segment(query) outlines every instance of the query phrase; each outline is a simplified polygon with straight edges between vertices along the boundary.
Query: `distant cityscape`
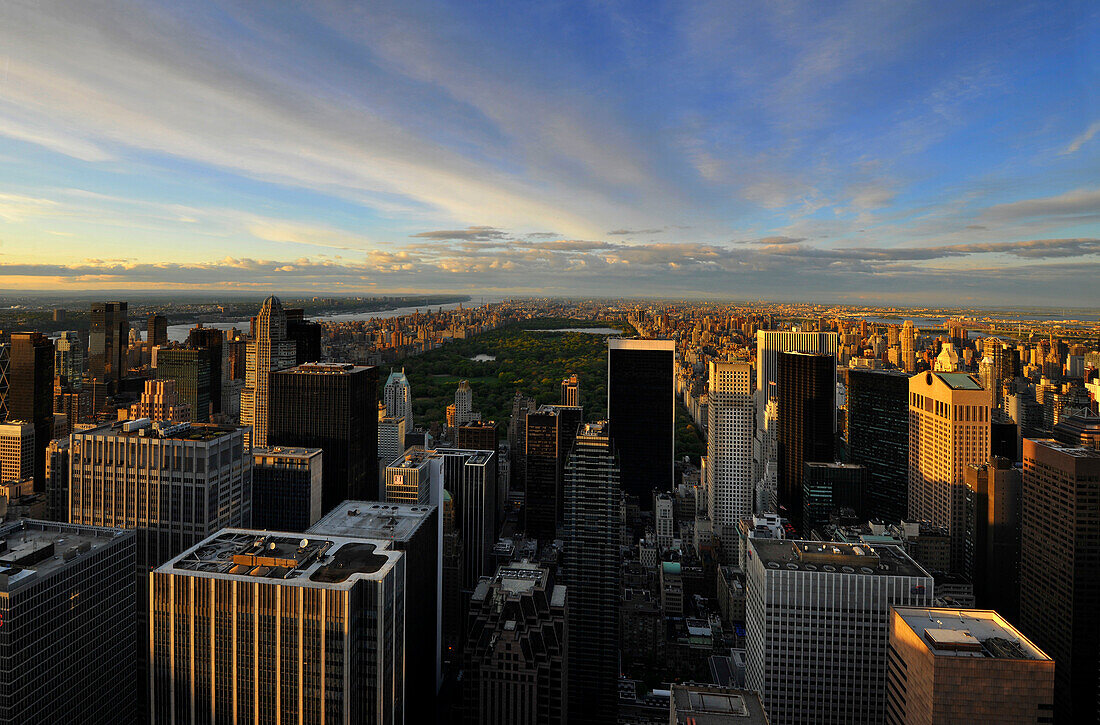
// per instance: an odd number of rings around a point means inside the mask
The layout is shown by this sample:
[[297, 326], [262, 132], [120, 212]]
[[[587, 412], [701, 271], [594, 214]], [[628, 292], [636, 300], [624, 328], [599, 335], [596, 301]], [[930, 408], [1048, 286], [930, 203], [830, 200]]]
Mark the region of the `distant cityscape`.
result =
[[514, 298], [481, 304], [437, 297], [314, 302], [309, 313], [271, 296], [248, 304], [251, 315], [215, 326], [185, 305], [96, 301], [77, 311], [46, 299], [18, 306], [18, 314], [51, 321], [44, 330], [0, 332], [0, 707], [0, 722], [205, 722], [758, 724], [1090, 722], [1100, 699], [1100, 324], [1093, 315], [858, 308], [787, 304]]

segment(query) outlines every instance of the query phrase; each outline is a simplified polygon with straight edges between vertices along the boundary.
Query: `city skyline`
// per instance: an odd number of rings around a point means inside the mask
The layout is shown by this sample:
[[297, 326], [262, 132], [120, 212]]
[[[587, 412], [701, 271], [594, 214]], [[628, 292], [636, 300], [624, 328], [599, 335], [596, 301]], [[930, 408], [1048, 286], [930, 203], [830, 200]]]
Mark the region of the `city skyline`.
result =
[[607, 294], [756, 298], [896, 303], [1087, 305], [1100, 263], [1100, 189], [1095, 186], [1100, 106], [1089, 88], [1096, 66], [1082, 52], [1100, 14], [1085, 3], [980, 8], [786, 4], [755, 8], [593, 5], [521, 9], [436, 3], [288, 5], [261, 15], [236, 4], [106, 2], [39, 8], [14, 3], [0, 10], [0, 158], [0, 288], [56, 290], [142, 288], [363, 294], [417, 290], [576, 295], [594, 287]]

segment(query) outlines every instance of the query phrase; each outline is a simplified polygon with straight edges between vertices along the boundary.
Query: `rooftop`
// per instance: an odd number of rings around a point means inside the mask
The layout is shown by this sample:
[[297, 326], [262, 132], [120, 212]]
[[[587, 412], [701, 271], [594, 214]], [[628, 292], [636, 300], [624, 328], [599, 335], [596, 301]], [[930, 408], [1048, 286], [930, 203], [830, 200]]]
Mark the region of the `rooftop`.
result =
[[807, 571], [828, 574], [879, 576], [932, 577], [899, 547], [890, 545], [872, 546], [864, 543], [856, 544], [851, 543], [753, 538], [750, 544], [766, 568], [773, 570]]
[[671, 695], [675, 712], [675, 725], [729, 725], [729, 723], [743, 723], [747, 725], [767, 725], [768, 721], [758, 694], [754, 691], [742, 690], [711, 685], [683, 685], [677, 684], [672, 687]]
[[1074, 458], [1100, 458], [1100, 449], [1089, 448], [1078, 445], [1066, 444], [1050, 438], [1034, 438], [1027, 439], [1052, 450], [1057, 451]]
[[324, 374], [339, 375], [350, 374], [369, 369], [369, 366], [359, 366], [347, 363], [317, 362], [307, 362], [286, 370], [278, 371], [279, 374]]
[[0, 592], [12, 592], [26, 584], [36, 582], [42, 577], [47, 577], [67, 566], [89, 552], [109, 544], [115, 539], [134, 535], [131, 531], [123, 529], [85, 526], [27, 519], [0, 524]]
[[322, 448], [289, 447], [273, 446], [271, 447], [253, 447], [251, 451], [255, 460], [264, 457], [277, 457], [287, 459], [308, 459], [322, 454]]
[[312, 538], [300, 534], [229, 528], [222, 530], [155, 570], [162, 573], [189, 574], [195, 576], [243, 581], [264, 579], [267, 583], [329, 589], [350, 589], [359, 579], [374, 580], [383, 578], [403, 554], [391, 549], [388, 540], [329, 536]]
[[930, 373], [938, 377], [952, 389], [957, 390], [983, 390], [981, 385], [972, 375], [965, 373], [945, 372]]
[[311, 527], [307, 533], [312, 535], [378, 538], [401, 541], [409, 540], [434, 511], [434, 507], [429, 506], [346, 500], [340, 504]]
[[936, 657], [959, 657], [1050, 661], [1049, 657], [1029, 641], [998, 613], [991, 610], [934, 608], [920, 607], [895, 607], [896, 614], [921, 640]]
[[81, 431], [75, 431], [76, 435], [91, 436], [140, 437], [145, 438], [198, 441], [210, 441], [237, 433], [243, 433], [244, 429], [236, 426], [209, 424], [175, 423], [164, 421], [155, 421], [145, 418], [125, 421], [115, 421]]

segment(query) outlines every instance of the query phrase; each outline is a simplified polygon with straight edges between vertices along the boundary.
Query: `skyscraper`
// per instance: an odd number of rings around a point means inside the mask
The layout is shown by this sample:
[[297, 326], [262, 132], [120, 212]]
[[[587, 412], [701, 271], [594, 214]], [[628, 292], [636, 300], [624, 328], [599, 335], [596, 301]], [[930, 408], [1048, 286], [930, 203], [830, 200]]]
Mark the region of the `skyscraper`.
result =
[[455, 427], [463, 426], [474, 420], [472, 402], [473, 394], [471, 386], [467, 380], [462, 380], [459, 383], [455, 393]]
[[1030, 642], [997, 612], [988, 610], [917, 607], [894, 607], [890, 615], [886, 724], [891, 725], [955, 725], [959, 723], [993, 722], [1016, 725], [1050, 722], [1054, 699], [1053, 683], [1056, 663]]
[[10, 360], [11, 346], [9, 342], [0, 342], [0, 421], [8, 419], [8, 396], [10, 389]]
[[1022, 470], [1014, 467], [1010, 460], [993, 456], [987, 464], [968, 466], [965, 471], [967, 533], [966, 537], [965, 574], [973, 582], [977, 606], [995, 610], [1014, 623], [1018, 621], [1020, 590], [1019, 586], [1021, 530], [1022, 486]]
[[489, 574], [489, 553], [497, 537], [497, 514], [500, 504], [497, 500], [497, 455], [495, 451], [482, 450], [438, 449], [434, 453], [442, 457], [443, 488], [450, 493], [455, 510], [457, 527], [462, 538], [464, 555], [462, 583], [465, 590], [472, 590], [480, 578]]
[[890, 607], [902, 605], [930, 606], [933, 599], [933, 578], [899, 547], [857, 545], [829, 542], [749, 538], [750, 555], [746, 563], [746, 688], [760, 692], [767, 712], [775, 722], [793, 725], [873, 725], [884, 721]]
[[318, 362], [321, 358], [321, 340], [323, 333], [322, 325], [304, 318], [304, 309], [300, 308], [285, 309], [287, 321], [287, 338], [295, 343], [295, 364], [299, 365], [308, 362]]
[[566, 587], [554, 584], [549, 569], [531, 563], [515, 563], [499, 568], [493, 577], [486, 577], [479, 582], [472, 597], [467, 640], [464, 650], [463, 686], [465, 693], [464, 721], [470, 725], [562, 725], [579, 721], [569, 712], [567, 700], [569, 631]]
[[779, 494], [779, 506], [785, 509], [798, 528], [802, 530], [802, 504], [803, 481], [805, 462], [835, 461], [836, 393], [836, 365], [834, 356], [785, 351], [777, 356], [776, 385], [778, 401], [777, 447]]
[[652, 505], [652, 490], [672, 491], [675, 450], [675, 390], [674, 386], [675, 342], [671, 340], [629, 339], [608, 338], [608, 421], [618, 454], [626, 494], [638, 497], [640, 506], [647, 509]]
[[68, 521], [68, 497], [70, 470], [70, 460], [69, 456], [70, 438], [66, 437], [52, 440], [47, 448], [46, 469], [46, 502], [47, 518], [53, 521]]
[[45, 491], [45, 451], [52, 437], [53, 419], [54, 350], [52, 341], [38, 332], [27, 333], [12, 333], [11, 338], [11, 356], [9, 372], [10, 387], [7, 398], [9, 419], [31, 422], [34, 427], [35, 435], [34, 464], [35, 492]]
[[410, 506], [368, 501], [345, 501], [308, 530], [309, 535], [350, 537], [360, 539], [378, 539], [387, 541], [393, 550], [403, 552], [405, 559], [405, 619], [407, 623], [404, 634], [405, 678], [413, 692], [406, 700], [406, 723], [431, 722], [435, 716], [435, 695], [440, 684], [441, 620], [441, 595], [442, 569], [440, 560], [442, 539], [437, 506]]
[[79, 391], [82, 387], [85, 362], [84, 346], [78, 333], [71, 331], [62, 331], [55, 343], [55, 356], [54, 373], [56, 377], [65, 377], [67, 383], [72, 390]]
[[456, 431], [455, 444], [457, 448], [496, 451], [496, 424], [492, 421], [483, 421], [477, 420], [458, 427]]
[[203, 423], [210, 420], [212, 387], [209, 357], [205, 350], [187, 347], [162, 347], [157, 351], [156, 380], [174, 381], [179, 400], [188, 406], [192, 422]]
[[753, 513], [752, 453], [754, 418], [754, 403], [752, 395], [752, 367], [747, 363], [729, 363], [712, 361], [709, 365], [706, 488], [708, 496], [708, 511], [715, 532], [722, 542], [723, 561], [730, 564], [737, 559], [737, 521]]
[[94, 379], [106, 385], [108, 391], [116, 391], [119, 382], [129, 368], [126, 363], [130, 327], [127, 315], [128, 304], [124, 302], [109, 302], [105, 303], [92, 303], [90, 313], [89, 354], [89, 371]]
[[2, 617], [0, 644], [0, 723], [72, 723], [107, 724], [131, 722], [136, 718], [136, 647], [134, 623], [138, 600], [135, 590], [135, 537], [132, 531], [24, 519], [0, 525], [0, 613]]
[[561, 387], [561, 393], [560, 404], [567, 406], [580, 406], [580, 385], [578, 376], [575, 373], [562, 380]]
[[864, 504], [867, 481], [867, 471], [862, 465], [834, 462], [813, 462], [807, 461], [804, 465], [802, 496], [802, 513], [801, 517], [803, 529], [807, 534], [814, 532], [823, 533], [832, 516], [844, 509], [851, 509], [857, 516], [866, 519]]
[[307, 363], [271, 374], [270, 407], [268, 443], [273, 446], [320, 448], [324, 451], [322, 511], [326, 512], [345, 499], [378, 499], [377, 428], [377, 368], [335, 363]]
[[21, 421], [10, 421], [5, 423], [0, 423], [0, 483], [23, 481], [34, 477], [35, 451], [35, 430], [32, 423]]
[[266, 530], [299, 532], [306, 530], [321, 518], [323, 458], [321, 448], [275, 447], [266, 448], [253, 447], [251, 451], [253, 460], [251, 493], [252, 527]]
[[215, 328], [205, 328], [200, 325], [190, 329], [187, 342], [188, 347], [198, 350], [206, 357], [209, 371], [209, 393], [211, 413], [216, 415], [223, 412], [222, 398], [225, 375], [223, 371], [226, 366], [225, 334], [222, 330]]
[[908, 403], [909, 380], [907, 375], [898, 371], [884, 371], [851, 369], [848, 375], [847, 408], [848, 447], [852, 462], [863, 466], [868, 470], [869, 478], [866, 501], [867, 518], [879, 518], [896, 524], [907, 517], [908, 481], [907, 477], [909, 436]]
[[190, 405], [180, 401], [174, 378], [164, 380], [149, 380], [145, 382], [144, 390], [138, 402], [131, 405], [130, 412], [130, 419], [148, 418], [157, 421], [184, 422], [193, 421], [193, 413]]
[[241, 394], [241, 424], [250, 427], [249, 445], [268, 446], [268, 429], [270, 413], [270, 395], [271, 373], [295, 366], [296, 344], [286, 336], [286, 316], [278, 297], [270, 296], [264, 302], [256, 319], [254, 339], [248, 343], [245, 380], [245, 386]]
[[925, 521], [947, 528], [951, 541], [951, 570], [956, 573], [964, 573], [966, 544], [965, 473], [967, 465], [987, 463], [990, 455], [990, 399], [975, 377], [962, 373], [941, 373], [927, 372], [909, 378], [909, 521]]
[[1100, 450], [1063, 445], [1051, 439], [1023, 439], [1023, 479], [1020, 590], [1020, 630], [1055, 660], [1055, 721], [1068, 723], [1085, 722], [1095, 717], [1097, 702], [1097, 674], [1100, 661], [1100, 632], [1095, 617], [1100, 608]]
[[385, 385], [384, 392], [384, 397], [387, 417], [406, 418], [406, 429], [411, 430], [413, 426], [412, 421], [412, 402], [411, 389], [403, 368], [401, 372], [391, 372]]
[[569, 589], [569, 722], [576, 724], [612, 722], [616, 721], [619, 635], [619, 604], [621, 593], [621, 560], [619, 548], [621, 543], [623, 494], [620, 469], [607, 421], [581, 425], [565, 469], [564, 496], [564, 551], [563, 578]]
[[901, 355], [902, 366], [905, 371], [913, 374], [916, 370], [916, 338], [918, 331], [912, 321], [906, 320], [902, 326], [900, 337]]
[[525, 475], [526, 489], [524, 511], [526, 536], [548, 542], [556, 537], [558, 514], [562, 499], [561, 484], [561, 457], [562, 421], [556, 409], [551, 406], [544, 406], [526, 416]]
[[385, 540], [329, 536], [305, 538], [299, 533], [284, 534], [232, 528], [219, 531], [151, 573], [149, 607], [151, 640], [148, 688], [151, 720], [158, 723], [190, 723], [203, 716], [213, 722], [329, 722], [394, 725], [405, 722], [406, 689], [404, 661], [406, 558]]
[[109, 423], [71, 434], [68, 518], [74, 524], [107, 526], [137, 530], [137, 561], [139, 572], [145, 573], [224, 526], [238, 526], [251, 520], [251, 459], [243, 445], [243, 429], [226, 426], [178, 424], [163, 425], [146, 420]]
[[154, 313], [148, 316], [146, 324], [146, 344], [151, 349], [155, 347], [164, 345], [168, 343], [167, 326], [167, 318], [163, 315]]

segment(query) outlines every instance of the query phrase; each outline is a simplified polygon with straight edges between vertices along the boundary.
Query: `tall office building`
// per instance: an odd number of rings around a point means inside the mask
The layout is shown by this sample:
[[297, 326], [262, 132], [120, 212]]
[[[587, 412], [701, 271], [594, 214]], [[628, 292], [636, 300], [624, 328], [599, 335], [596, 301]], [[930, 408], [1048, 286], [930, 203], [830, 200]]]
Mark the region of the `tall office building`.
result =
[[17, 482], [34, 478], [35, 432], [33, 424], [21, 421], [10, 421], [5, 423], [0, 423], [0, 483]]
[[385, 416], [379, 418], [377, 438], [379, 464], [384, 468], [398, 458], [405, 451], [406, 421], [405, 417], [397, 417]]
[[391, 372], [384, 387], [384, 399], [387, 417], [406, 418], [406, 429], [412, 429], [412, 398], [410, 385], [403, 368], [401, 372]]
[[1100, 663], [1100, 632], [1095, 617], [1100, 608], [1100, 450], [1063, 445], [1051, 439], [1024, 439], [1020, 593], [1020, 629], [1055, 661], [1055, 718], [1057, 722], [1085, 722], [1096, 715], [1098, 688], [1097, 674]]
[[909, 380], [907, 375], [898, 371], [858, 370], [853, 368], [848, 374], [847, 409], [848, 448], [852, 462], [867, 468], [869, 479], [865, 505], [868, 518], [878, 518], [896, 524], [907, 517], [908, 481], [907, 477], [909, 436], [908, 403]]
[[510, 476], [509, 487], [513, 490], [525, 490], [526, 458], [525, 454], [526, 442], [526, 417], [528, 413], [534, 412], [537, 408], [533, 399], [523, 395], [517, 390], [512, 402], [511, 414], [508, 425], [508, 446], [510, 457]]
[[1019, 584], [1021, 536], [1022, 470], [1014, 467], [1010, 460], [994, 456], [988, 464], [970, 465], [965, 469], [967, 533], [966, 537], [965, 574], [973, 584], [977, 606], [995, 610], [1014, 622], [1018, 621], [1020, 589]]
[[53, 521], [68, 521], [68, 498], [70, 467], [69, 455], [70, 437], [66, 437], [52, 440], [47, 448], [46, 469], [46, 517]]
[[463, 556], [461, 535], [457, 527], [456, 516], [452, 496], [444, 490], [441, 496], [441, 522], [442, 542], [440, 566], [441, 570], [441, 589], [439, 594], [441, 609], [441, 665], [447, 665], [460, 661], [466, 629], [464, 597], [462, 584]]
[[250, 520], [251, 457], [243, 446], [243, 429], [225, 426], [178, 424], [162, 425], [147, 419], [110, 423], [71, 434], [68, 519], [75, 524], [137, 529], [137, 560], [139, 571], [146, 572], [223, 527], [242, 525]]
[[384, 473], [384, 500], [390, 503], [413, 505], [431, 505], [442, 489], [442, 459], [433, 452], [416, 446], [406, 450], [403, 456], [386, 467]]
[[715, 532], [721, 541], [723, 560], [731, 564], [737, 558], [737, 521], [753, 514], [753, 498], [752, 455], [754, 420], [754, 403], [752, 393], [752, 367], [747, 363], [729, 363], [712, 361], [709, 365], [706, 488], [708, 499], [708, 512]]
[[190, 329], [187, 341], [188, 346], [199, 351], [206, 357], [209, 371], [209, 396], [211, 413], [216, 415], [223, 413], [223, 388], [225, 380], [226, 356], [224, 331], [216, 328], [205, 328], [199, 325]]
[[896, 606], [929, 606], [933, 600], [934, 579], [899, 547], [749, 538], [750, 555], [746, 563], [746, 688], [760, 692], [767, 712], [775, 722], [793, 725], [870, 725], [884, 722], [890, 608]]
[[375, 499], [378, 491], [377, 368], [337, 363], [308, 363], [271, 374], [269, 430], [267, 438], [269, 445], [320, 448], [324, 451], [324, 467], [322, 509], [325, 513], [345, 499]]
[[304, 309], [300, 308], [285, 309], [287, 321], [287, 338], [295, 343], [295, 364], [299, 365], [308, 362], [318, 362], [321, 358], [321, 339], [323, 335], [323, 328], [320, 324], [304, 318]]
[[231, 528], [216, 533], [153, 571], [150, 578], [149, 616], [151, 637], [148, 682], [151, 721], [155, 723], [228, 722], [328, 722], [396, 725], [405, 722], [406, 694], [404, 638], [406, 622], [406, 558], [385, 540], [325, 536], [306, 538], [299, 533], [282, 534]]
[[94, 379], [104, 384], [110, 392], [117, 391], [119, 382], [128, 370], [127, 357], [130, 325], [127, 314], [128, 304], [124, 302], [109, 302], [105, 303], [92, 303], [90, 313], [89, 354], [89, 372]]
[[[798, 352], [816, 355], [830, 355], [836, 357], [838, 349], [839, 337], [835, 332], [803, 332], [759, 330], [757, 334], [757, 394], [765, 400], [778, 398], [776, 387], [778, 371], [778, 359], [781, 354], [787, 352]], [[758, 409], [758, 415], [763, 415], [763, 404]]]
[[652, 504], [652, 490], [671, 491], [673, 487], [675, 448], [675, 342], [671, 340], [629, 339], [608, 338], [608, 413], [610, 429], [619, 458], [626, 494], [637, 496], [641, 506], [646, 509]]
[[8, 420], [8, 396], [10, 388], [9, 373], [10, 375], [10, 360], [11, 346], [9, 342], [0, 342], [0, 421]]
[[146, 322], [146, 344], [150, 350], [155, 347], [168, 344], [167, 323], [167, 318], [163, 315], [154, 313], [149, 315]]
[[472, 388], [467, 380], [462, 380], [459, 383], [455, 393], [455, 427], [463, 426], [474, 420], [474, 416], [472, 403], [473, 395]]
[[575, 373], [562, 380], [560, 401], [561, 405], [578, 407], [581, 405], [580, 400], [580, 385], [578, 376]]
[[84, 345], [76, 331], [62, 331], [55, 342], [55, 354], [54, 373], [56, 377], [64, 377], [68, 385], [74, 390], [79, 391], [82, 387], [85, 368], [85, 362]]
[[823, 534], [832, 517], [847, 508], [866, 521], [864, 503], [868, 477], [866, 469], [861, 465], [835, 462], [805, 462], [804, 467], [802, 489], [802, 511], [801, 518], [804, 531], [808, 534], [812, 532]]
[[776, 386], [778, 402], [777, 439], [778, 481], [778, 501], [781, 511], [784, 507], [797, 527], [802, 530], [802, 497], [805, 466], [807, 462], [835, 460], [836, 399], [836, 365], [834, 356], [794, 352], [778, 354], [776, 373]]
[[323, 458], [321, 448], [275, 447], [252, 447], [251, 524], [253, 528], [277, 531], [304, 531], [317, 522], [321, 516]]
[[472, 590], [481, 577], [490, 574], [489, 554], [497, 538], [497, 516], [501, 505], [497, 498], [497, 456], [496, 451], [452, 449], [438, 449], [434, 453], [442, 458], [443, 488], [451, 495], [455, 511], [457, 527], [462, 538], [464, 555], [462, 583], [466, 591]]
[[965, 499], [965, 472], [968, 465], [987, 463], [990, 455], [990, 399], [977, 380], [969, 374], [928, 372], [909, 378], [909, 480], [908, 521], [925, 521], [947, 528], [951, 541], [951, 571], [961, 574], [965, 567], [966, 518]]
[[906, 372], [911, 374], [916, 372], [916, 337], [919, 332], [912, 321], [907, 320], [903, 323], [900, 335], [901, 357], [902, 367]]
[[308, 535], [338, 536], [389, 541], [391, 549], [404, 553], [406, 574], [406, 621], [410, 623], [405, 632], [406, 681], [415, 686], [415, 696], [406, 703], [406, 722], [429, 722], [435, 717], [434, 696], [440, 684], [441, 582], [442, 578], [441, 555], [442, 538], [437, 506], [408, 506], [369, 501], [345, 501], [309, 529]]
[[[261, 447], [268, 445], [268, 428], [270, 416], [270, 395], [271, 373], [294, 366], [296, 357], [296, 343], [286, 337], [286, 317], [281, 302], [277, 297], [271, 296], [265, 300], [256, 319], [254, 339], [247, 344], [245, 386], [242, 390], [240, 420], [242, 425], [251, 427], [248, 444]], [[307, 445], [292, 443], [289, 445]]]
[[562, 504], [561, 482], [562, 478], [561, 460], [562, 420], [557, 410], [551, 406], [543, 406], [536, 411], [527, 414], [525, 428], [526, 439], [525, 452], [525, 502], [524, 511], [526, 536], [544, 541], [553, 540], [557, 534], [558, 512]]
[[9, 419], [33, 423], [35, 434], [34, 465], [35, 492], [43, 492], [45, 483], [45, 450], [52, 438], [53, 420], [54, 349], [52, 341], [40, 333], [12, 333], [11, 338], [11, 355], [9, 373], [10, 387], [7, 398]]
[[1006, 725], [1027, 725], [1052, 722], [1056, 663], [1029, 641], [995, 610], [896, 607], [890, 613], [886, 725], [955, 725], [959, 723], [997, 722]]
[[456, 431], [455, 444], [457, 448], [497, 451], [496, 441], [496, 425], [494, 421], [482, 421], [478, 420], [459, 426]]
[[0, 723], [73, 723], [108, 724], [133, 721], [137, 716], [135, 616], [137, 607], [135, 587], [135, 538], [133, 532], [112, 528], [90, 527], [24, 519], [0, 525], [0, 663]]
[[574, 724], [615, 722], [616, 718], [619, 644], [619, 606], [621, 594], [621, 555], [623, 492], [621, 484], [622, 475], [608, 423], [603, 421], [581, 425], [565, 469], [564, 496], [564, 543], [563, 579], [569, 590], [569, 721]]
[[464, 721], [470, 725], [563, 725], [579, 721], [569, 712], [567, 699], [569, 632], [566, 586], [554, 584], [549, 569], [530, 563], [514, 563], [499, 568], [495, 574], [480, 581], [472, 596], [467, 641], [464, 650], [463, 688], [465, 693]]
[[156, 375], [158, 380], [167, 380], [174, 381], [178, 397], [190, 410], [192, 422], [204, 423], [210, 420], [212, 383], [209, 357], [204, 349], [180, 347], [160, 347], [157, 353]]

